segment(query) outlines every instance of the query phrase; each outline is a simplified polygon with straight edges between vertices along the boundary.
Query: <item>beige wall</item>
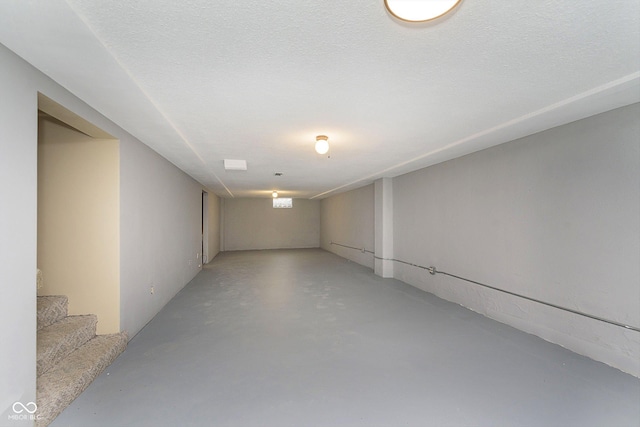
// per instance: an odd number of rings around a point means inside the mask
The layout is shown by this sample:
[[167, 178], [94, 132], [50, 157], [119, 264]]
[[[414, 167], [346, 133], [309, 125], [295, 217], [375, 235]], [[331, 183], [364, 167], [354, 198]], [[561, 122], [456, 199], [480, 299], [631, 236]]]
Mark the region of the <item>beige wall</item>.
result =
[[260, 249], [303, 248], [312, 248], [319, 247], [320, 208], [320, 202], [316, 200], [298, 199], [293, 199], [293, 209], [273, 209], [272, 199], [262, 198], [241, 198], [237, 199], [224, 199], [223, 206], [224, 251]]
[[[370, 268], [374, 268], [374, 258], [372, 253], [374, 249], [374, 186], [372, 184], [361, 188], [330, 197], [321, 201], [321, 247], [326, 250]], [[331, 242], [358, 248], [364, 248], [366, 252], [331, 244]]]
[[92, 313], [98, 315], [98, 333], [114, 333], [120, 331], [119, 261], [119, 144], [117, 140], [101, 140], [92, 138], [51, 118], [40, 118], [38, 137], [38, 267], [43, 271], [44, 285], [38, 294], [45, 295], [63, 294], [69, 297], [69, 314], [85, 314]]

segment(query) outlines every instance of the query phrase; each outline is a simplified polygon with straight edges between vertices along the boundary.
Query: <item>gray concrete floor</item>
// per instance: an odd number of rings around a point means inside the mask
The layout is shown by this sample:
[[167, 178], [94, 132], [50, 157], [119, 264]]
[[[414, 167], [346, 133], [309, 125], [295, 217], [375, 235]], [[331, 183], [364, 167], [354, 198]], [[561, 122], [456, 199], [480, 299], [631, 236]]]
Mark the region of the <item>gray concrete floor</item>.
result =
[[283, 250], [221, 253], [158, 314], [130, 343], [128, 349], [68, 408], [53, 422], [52, 426], [582, 426], [640, 426], [640, 380], [394, 280], [377, 278], [370, 270], [320, 250]]

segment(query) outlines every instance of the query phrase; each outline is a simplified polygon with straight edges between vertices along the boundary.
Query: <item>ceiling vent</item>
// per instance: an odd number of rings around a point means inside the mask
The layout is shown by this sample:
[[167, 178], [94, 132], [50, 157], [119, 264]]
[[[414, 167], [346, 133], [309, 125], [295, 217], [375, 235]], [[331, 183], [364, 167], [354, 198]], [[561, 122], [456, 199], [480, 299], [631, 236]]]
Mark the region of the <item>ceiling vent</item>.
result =
[[247, 169], [247, 164], [246, 160], [235, 160], [225, 159], [224, 162], [224, 166], [225, 170], [246, 171]]

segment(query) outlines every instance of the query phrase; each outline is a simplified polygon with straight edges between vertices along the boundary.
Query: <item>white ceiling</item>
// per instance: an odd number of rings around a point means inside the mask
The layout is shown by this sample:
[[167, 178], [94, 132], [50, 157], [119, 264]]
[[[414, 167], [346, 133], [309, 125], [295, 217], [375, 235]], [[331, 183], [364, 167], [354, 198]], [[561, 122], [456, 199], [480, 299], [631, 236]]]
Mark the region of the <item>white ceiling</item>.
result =
[[[270, 196], [275, 188], [284, 197], [320, 198], [369, 183], [380, 177], [391, 177], [610, 109], [640, 101], [640, 2], [636, 0], [510, 0], [463, 0], [453, 13], [430, 23], [412, 24], [398, 21], [385, 11], [383, 0], [324, 0], [316, 3], [297, 0], [0, 0], [0, 42], [222, 197]], [[315, 154], [313, 146], [317, 134], [329, 135], [331, 159]], [[248, 172], [224, 172], [223, 159], [246, 159]]]

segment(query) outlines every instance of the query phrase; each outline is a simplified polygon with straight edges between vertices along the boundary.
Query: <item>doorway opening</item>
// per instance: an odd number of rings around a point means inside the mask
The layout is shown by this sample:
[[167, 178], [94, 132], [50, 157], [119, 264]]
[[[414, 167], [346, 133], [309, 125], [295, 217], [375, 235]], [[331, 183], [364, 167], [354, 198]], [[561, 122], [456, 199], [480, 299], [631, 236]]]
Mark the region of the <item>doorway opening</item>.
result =
[[208, 199], [209, 195], [206, 191], [202, 191], [202, 211], [201, 209], [202, 217], [202, 265], [209, 263], [209, 248], [208, 237], [209, 233], [208, 208]]
[[69, 300], [69, 314], [96, 314], [99, 319], [97, 334], [120, 332], [120, 271], [119, 140], [40, 93], [38, 99], [38, 222], [37, 261], [43, 279], [37, 295], [66, 295]]

